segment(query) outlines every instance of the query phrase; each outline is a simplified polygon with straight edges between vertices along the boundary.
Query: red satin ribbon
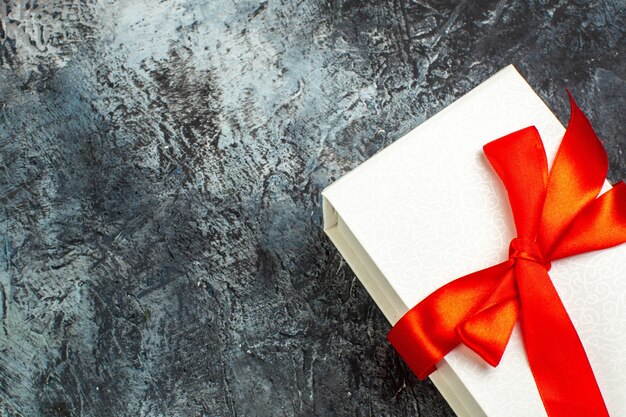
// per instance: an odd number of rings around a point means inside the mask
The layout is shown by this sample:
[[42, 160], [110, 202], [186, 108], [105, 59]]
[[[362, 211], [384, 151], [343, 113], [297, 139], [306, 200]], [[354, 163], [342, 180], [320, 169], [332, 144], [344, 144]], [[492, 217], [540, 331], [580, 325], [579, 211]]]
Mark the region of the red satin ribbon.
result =
[[388, 335], [389, 340], [417, 376], [422, 380], [435, 370], [435, 365], [458, 344], [464, 343], [492, 366], [497, 366], [508, 342], [515, 322], [519, 318], [529, 364], [545, 408], [550, 417], [594, 417], [609, 416], [580, 339], [548, 275], [550, 261], [585, 252], [607, 248], [626, 242], [626, 184], [622, 181], [597, 199], [605, 179], [608, 166], [606, 153], [589, 122], [570, 95], [572, 114], [549, 175], [545, 151], [536, 127], [528, 127], [487, 144], [483, 149], [490, 163], [506, 187], [518, 235], [510, 244], [509, 260], [455, 280], [435, 291], [401, 318]]

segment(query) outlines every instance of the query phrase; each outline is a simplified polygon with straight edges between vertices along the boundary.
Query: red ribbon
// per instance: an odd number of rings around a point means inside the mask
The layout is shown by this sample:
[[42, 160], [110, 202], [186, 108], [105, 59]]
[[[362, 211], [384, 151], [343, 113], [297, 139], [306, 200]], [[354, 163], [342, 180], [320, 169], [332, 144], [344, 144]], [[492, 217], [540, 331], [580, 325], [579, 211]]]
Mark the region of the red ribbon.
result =
[[497, 265], [454, 280], [431, 294], [402, 317], [389, 333], [388, 339], [417, 376], [422, 380], [435, 370], [435, 365], [458, 344], [463, 343], [494, 367], [499, 363], [516, 321], [519, 317], [528, 361], [546, 411], [550, 417], [597, 417], [609, 415], [579, 337], [548, 275], [551, 261], [569, 256], [610, 247], [626, 242], [626, 184], [621, 182], [596, 199], [605, 181], [608, 164], [606, 153], [589, 122], [570, 95], [571, 118], [549, 175], [545, 151], [537, 129], [531, 126], [486, 144], [483, 149], [490, 163], [506, 187], [518, 235], [510, 244], [509, 259]]

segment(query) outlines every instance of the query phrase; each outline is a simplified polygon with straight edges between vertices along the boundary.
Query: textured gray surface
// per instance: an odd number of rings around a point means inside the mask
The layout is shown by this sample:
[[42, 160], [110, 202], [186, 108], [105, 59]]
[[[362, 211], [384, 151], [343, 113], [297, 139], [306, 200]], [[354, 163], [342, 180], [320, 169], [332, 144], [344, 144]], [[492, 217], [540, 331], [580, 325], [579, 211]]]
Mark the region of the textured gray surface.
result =
[[565, 123], [567, 119], [565, 87], [570, 88], [602, 137], [610, 155], [610, 180], [626, 177], [624, 122], [626, 103], [625, 11], [623, 1], [458, 2], [453, 1], [295, 2], [168, 0], [1, 0], [0, 15], [0, 416], [453, 416], [432, 385], [413, 378], [384, 339], [389, 326], [320, 229], [320, 190], [510, 62], [514, 64]]

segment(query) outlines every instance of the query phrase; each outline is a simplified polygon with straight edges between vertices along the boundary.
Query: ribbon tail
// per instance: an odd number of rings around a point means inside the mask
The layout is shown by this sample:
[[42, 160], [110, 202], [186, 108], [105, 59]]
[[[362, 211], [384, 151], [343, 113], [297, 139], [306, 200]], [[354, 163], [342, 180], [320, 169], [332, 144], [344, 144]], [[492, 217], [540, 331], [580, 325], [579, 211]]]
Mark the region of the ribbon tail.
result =
[[514, 267], [521, 301], [520, 318], [524, 341], [529, 363], [543, 403], [548, 415], [552, 417], [609, 417], [608, 412], [586, 354], [578, 335], [545, 269], [539, 264], [529, 261], [519, 260]]
[[388, 334], [388, 339], [414, 373], [421, 379], [425, 378], [436, 369], [435, 365], [448, 353], [461, 342], [457, 329], [460, 324], [482, 306], [502, 277], [511, 267], [507, 261], [502, 263], [457, 279], [440, 288], [410, 310], [397, 322]]
[[514, 325], [517, 320], [519, 312], [519, 305], [514, 271], [512, 267], [504, 276], [496, 289], [482, 306], [479, 312], [470, 317], [459, 326], [458, 331], [462, 342], [476, 353], [491, 366], [496, 367], [500, 361], [510, 338]]

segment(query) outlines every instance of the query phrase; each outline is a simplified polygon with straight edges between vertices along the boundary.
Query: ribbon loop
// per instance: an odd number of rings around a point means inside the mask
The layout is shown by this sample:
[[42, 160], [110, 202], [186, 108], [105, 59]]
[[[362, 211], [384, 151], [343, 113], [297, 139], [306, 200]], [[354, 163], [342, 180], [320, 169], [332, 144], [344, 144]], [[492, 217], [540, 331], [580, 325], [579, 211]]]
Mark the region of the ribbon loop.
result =
[[[488, 160], [506, 188], [515, 223], [518, 236], [523, 237], [535, 238], [538, 230], [548, 178], [548, 171], [546, 154], [539, 133], [535, 127], [531, 126], [512, 133], [485, 145], [483, 149]], [[518, 175], [524, 171], [526, 175]], [[517, 157], [511, 158], [512, 153]]]
[[577, 106], [572, 96], [568, 92], [571, 108], [571, 114], [568, 126], [558, 150], [549, 176], [544, 203], [538, 240], [540, 246], [546, 254], [552, 252], [557, 241], [570, 225], [577, 215], [590, 203], [594, 201], [600, 192], [605, 180], [608, 167], [608, 159], [603, 146], [585, 115]]

